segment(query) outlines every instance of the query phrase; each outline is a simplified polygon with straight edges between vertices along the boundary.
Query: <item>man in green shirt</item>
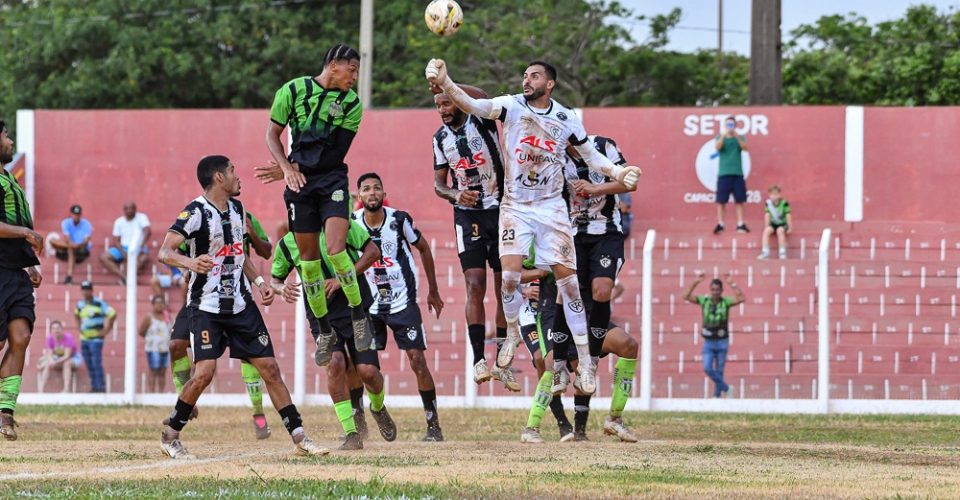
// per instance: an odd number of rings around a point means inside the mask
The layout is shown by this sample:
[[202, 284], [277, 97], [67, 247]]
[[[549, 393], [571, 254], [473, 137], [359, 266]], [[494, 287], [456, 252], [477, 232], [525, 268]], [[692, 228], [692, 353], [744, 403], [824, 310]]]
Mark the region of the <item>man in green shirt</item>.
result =
[[42, 280], [38, 267], [39, 262], [36, 256], [43, 248], [43, 237], [33, 230], [33, 221], [25, 193], [13, 175], [6, 171], [5, 166], [13, 161], [13, 142], [10, 138], [4, 122], [0, 120], [0, 220], [0, 351], [6, 350], [0, 362], [0, 435], [11, 441], [17, 439], [16, 424], [13, 417], [19, 395], [26, 352], [31, 336], [35, 319], [35, 302], [33, 289], [39, 287]]
[[698, 305], [702, 308], [703, 320], [701, 332], [704, 339], [703, 352], [703, 361], [705, 374], [715, 383], [714, 397], [722, 397], [730, 390], [723, 378], [723, 372], [729, 345], [729, 332], [728, 321], [730, 308], [745, 302], [744, 292], [732, 281], [732, 273], [727, 273], [727, 282], [736, 294], [735, 298], [723, 296], [723, 282], [719, 279], [712, 279], [710, 286], [710, 295], [697, 296], [693, 295], [694, 290], [705, 278], [704, 272], [699, 271], [696, 278], [689, 287], [684, 297], [687, 302]]
[[715, 138], [715, 145], [719, 158], [719, 166], [716, 196], [716, 202], [718, 206], [718, 223], [714, 230], [715, 235], [725, 230], [725, 207], [732, 194], [736, 205], [737, 221], [737, 231], [743, 233], [750, 232], [744, 222], [743, 205], [747, 199], [747, 194], [742, 164], [741, 152], [748, 150], [745, 138], [735, 133], [736, 121], [733, 116], [728, 116], [724, 122], [724, 131]]
[[[337, 280], [346, 295], [358, 349], [368, 350], [374, 337], [367, 312], [361, 306], [361, 296], [354, 267], [346, 251], [346, 237], [350, 224], [350, 192], [345, 157], [359, 128], [362, 116], [362, 104], [352, 88], [358, 77], [360, 55], [355, 49], [339, 43], [329, 50], [323, 60], [324, 67], [320, 75], [299, 77], [289, 81], [277, 90], [272, 107], [266, 138], [268, 148], [286, 183], [284, 199], [288, 212], [289, 230], [294, 233], [303, 260], [301, 266], [307, 302], [319, 321], [323, 331], [329, 332], [331, 328], [328, 320], [319, 242], [320, 231], [327, 234], [325, 251], [329, 256]], [[288, 125], [291, 131], [290, 156], [286, 156], [281, 136]]]
[[[328, 390], [346, 438], [340, 450], [351, 450], [362, 449], [362, 437], [357, 428], [347, 381], [347, 363], [352, 363], [368, 392], [371, 413], [376, 421], [381, 434], [386, 441], [396, 440], [397, 431], [395, 423], [384, 405], [385, 393], [384, 381], [380, 368], [376, 345], [360, 350], [352, 326], [352, 322], [345, 305], [348, 300], [337, 279], [331, 257], [326, 251], [326, 233], [321, 231], [319, 238], [322, 265], [321, 270], [325, 297], [332, 306], [329, 319], [335, 338], [332, 342], [321, 339], [325, 333], [323, 329], [316, 340], [317, 346], [316, 361], [319, 366], [327, 366]], [[285, 282], [287, 276], [295, 269], [303, 282], [303, 260], [294, 233], [288, 233], [277, 243], [272, 269], [272, 286], [289, 302], [295, 302], [299, 296], [301, 284]], [[351, 220], [350, 228], [345, 239], [345, 250], [357, 274], [361, 274], [381, 258], [381, 252], [364, 227], [355, 220]], [[373, 301], [366, 279], [360, 281], [361, 305], [368, 309]]]

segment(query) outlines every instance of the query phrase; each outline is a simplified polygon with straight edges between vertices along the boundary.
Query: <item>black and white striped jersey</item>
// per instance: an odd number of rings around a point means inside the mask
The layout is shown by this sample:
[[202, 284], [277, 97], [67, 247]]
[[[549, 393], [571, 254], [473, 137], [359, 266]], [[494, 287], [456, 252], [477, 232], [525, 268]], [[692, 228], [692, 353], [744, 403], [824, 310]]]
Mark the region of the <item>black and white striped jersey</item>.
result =
[[371, 239], [381, 249], [381, 259], [363, 273], [374, 296], [374, 302], [370, 309], [370, 314], [391, 314], [400, 312], [410, 304], [415, 304], [417, 300], [418, 280], [418, 267], [413, 257], [411, 246], [416, 244], [421, 238], [421, 233], [416, 228], [409, 213], [384, 206], [385, 215], [383, 223], [378, 227], [370, 227], [364, 219], [364, 209], [357, 210], [353, 215], [354, 219], [360, 222], [368, 231]]
[[235, 199], [228, 200], [228, 212], [223, 212], [201, 195], [186, 206], [169, 230], [184, 236], [187, 248], [186, 255], [192, 258], [206, 254], [214, 260], [213, 268], [206, 274], [191, 273], [189, 285], [188, 304], [206, 312], [218, 314], [239, 314], [252, 300], [249, 284], [243, 274], [244, 255], [243, 246], [245, 231], [244, 219], [245, 213], [241, 202]]
[[477, 191], [481, 194], [475, 206], [455, 205], [464, 209], [490, 209], [498, 207], [502, 191], [504, 172], [497, 126], [495, 121], [483, 119], [468, 114], [464, 125], [457, 129], [444, 125], [433, 136], [434, 170], [446, 168], [451, 170], [455, 188], [459, 190], [470, 190]]
[[[574, 235], [581, 234], [600, 235], [615, 232], [622, 233], [621, 216], [619, 209], [619, 195], [601, 195], [586, 197], [577, 195], [572, 187], [568, 185], [568, 202]], [[586, 180], [597, 185], [612, 181], [611, 179], [596, 171], [590, 169], [582, 159], [574, 159], [567, 155], [564, 173], [568, 184], [573, 181], [580, 180]], [[594, 148], [617, 165], [627, 165], [617, 144], [610, 138], [592, 135], [588, 137]]]

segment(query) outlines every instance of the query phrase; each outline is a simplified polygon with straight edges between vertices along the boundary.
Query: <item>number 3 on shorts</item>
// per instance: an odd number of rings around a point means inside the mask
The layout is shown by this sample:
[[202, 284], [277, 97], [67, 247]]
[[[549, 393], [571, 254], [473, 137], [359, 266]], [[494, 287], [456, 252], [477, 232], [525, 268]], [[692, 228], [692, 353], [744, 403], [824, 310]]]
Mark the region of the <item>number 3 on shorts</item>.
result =
[[471, 223], [472, 229], [472, 235], [474, 238], [479, 237], [479, 228], [478, 224], [474, 223], [472, 225]]
[[504, 241], [511, 241], [515, 240], [515, 230], [513, 229], [504, 229], [502, 232], [501, 240]]

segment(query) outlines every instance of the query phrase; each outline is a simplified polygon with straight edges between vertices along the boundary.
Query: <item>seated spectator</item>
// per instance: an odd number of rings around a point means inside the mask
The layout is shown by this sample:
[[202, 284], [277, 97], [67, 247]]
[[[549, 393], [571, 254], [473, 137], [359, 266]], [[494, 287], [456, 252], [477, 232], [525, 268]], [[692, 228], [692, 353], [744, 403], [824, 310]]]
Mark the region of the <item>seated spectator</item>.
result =
[[137, 236], [140, 235], [141, 249], [137, 259], [137, 271], [139, 275], [147, 263], [147, 241], [151, 233], [149, 219], [145, 214], [138, 212], [134, 202], [127, 202], [123, 208], [124, 215], [115, 220], [112, 234], [113, 238], [112, 246], [99, 257], [106, 269], [118, 277], [120, 283], [125, 284], [125, 276], [118, 265], [126, 260], [129, 247]]
[[770, 255], [769, 239], [773, 234], [777, 236], [779, 251], [779, 259], [787, 259], [787, 235], [791, 233], [792, 221], [791, 208], [788, 202], [782, 196], [780, 186], [774, 185], [767, 190], [769, 197], [765, 203], [764, 230], [762, 236], [762, 251], [758, 259], [768, 259]]
[[71, 216], [63, 220], [61, 224], [62, 235], [52, 231], [48, 236], [47, 241], [58, 259], [67, 262], [67, 268], [63, 283], [68, 284], [72, 283], [75, 264], [83, 262], [89, 255], [92, 246], [90, 242], [93, 230], [92, 226], [88, 220], [81, 217], [82, 211], [80, 205], [73, 205], [70, 209]]
[[165, 270], [163, 269], [158, 270], [151, 280], [151, 285], [154, 296], [163, 296], [164, 291], [173, 288], [179, 288], [185, 285], [185, 277], [182, 271], [178, 268], [164, 265]]
[[51, 370], [57, 369], [61, 370], [63, 379], [63, 388], [61, 392], [72, 392], [73, 375], [76, 369], [80, 367], [81, 357], [75, 336], [69, 332], [64, 332], [63, 323], [55, 319], [50, 326], [50, 334], [46, 339], [46, 343], [37, 367], [40, 372], [38, 387], [39, 392], [44, 392], [46, 384]]

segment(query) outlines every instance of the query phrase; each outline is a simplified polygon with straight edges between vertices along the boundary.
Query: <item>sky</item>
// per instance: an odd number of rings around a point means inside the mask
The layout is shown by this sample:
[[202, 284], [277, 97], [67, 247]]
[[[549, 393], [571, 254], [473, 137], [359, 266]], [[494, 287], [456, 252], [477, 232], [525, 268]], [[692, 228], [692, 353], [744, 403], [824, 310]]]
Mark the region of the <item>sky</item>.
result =
[[[790, 31], [800, 25], [813, 23], [823, 15], [855, 13], [863, 16], [872, 24], [901, 17], [909, 6], [920, 4], [935, 5], [939, 11], [957, 10], [958, 1], [936, 0], [917, 1], [913, 0], [782, 0], [781, 29], [784, 40], [788, 39]], [[619, 0], [621, 4], [634, 11], [635, 15], [644, 15], [651, 17], [657, 14], [665, 14], [675, 7], [682, 8], [682, 16], [677, 28], [670, 32], [670, 42], [666, 49], [684, 52], [690, 52], [700, 48], [717, 49], [717, 18], [718, 0]], [[751, 0], [723, 0], [723, 40], [724, 50], [749, 55], [750, 47], [750, 12]], [[632, 22], [629, 26], [635, 40], [642, 41], [648, 36], [647, 26], [641, 22]]]

